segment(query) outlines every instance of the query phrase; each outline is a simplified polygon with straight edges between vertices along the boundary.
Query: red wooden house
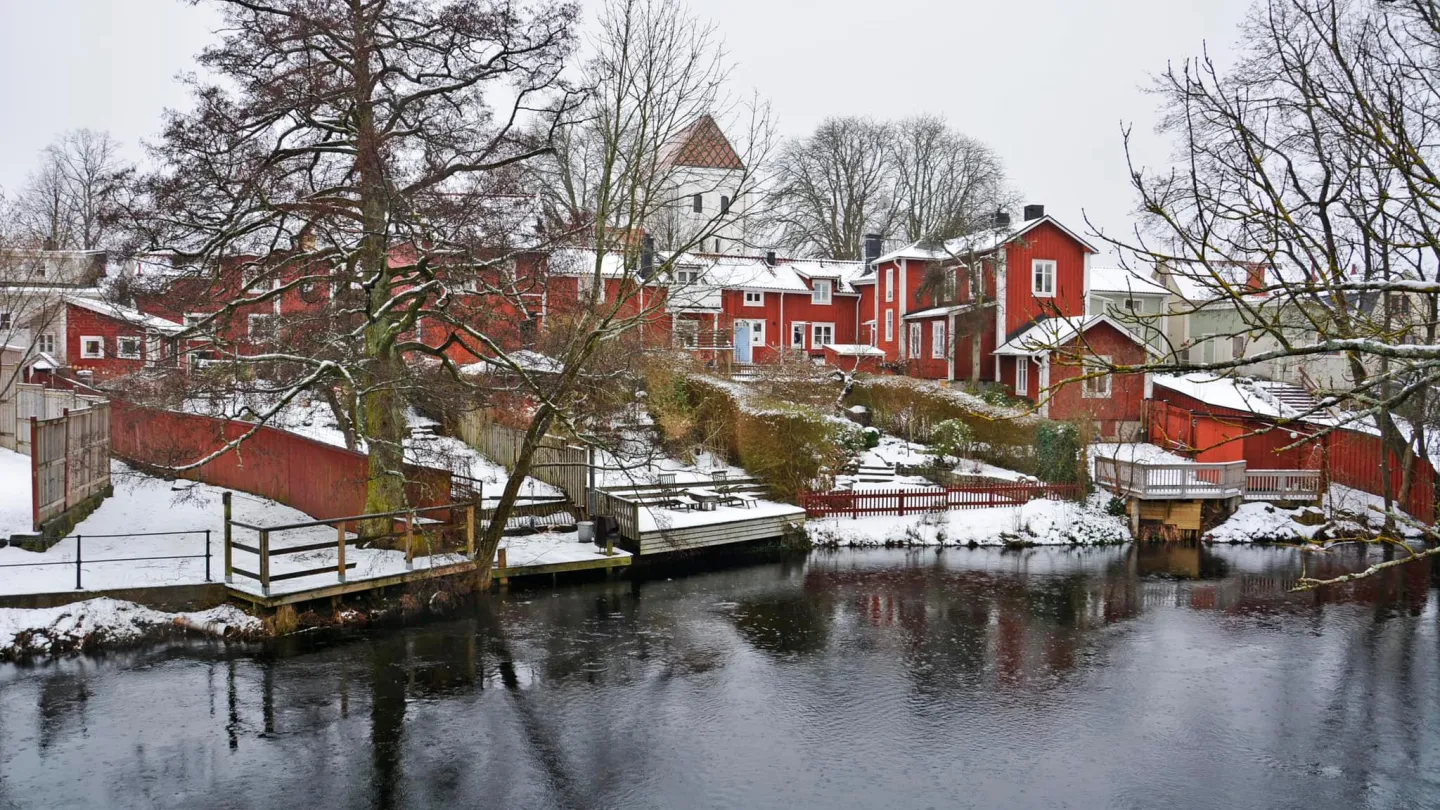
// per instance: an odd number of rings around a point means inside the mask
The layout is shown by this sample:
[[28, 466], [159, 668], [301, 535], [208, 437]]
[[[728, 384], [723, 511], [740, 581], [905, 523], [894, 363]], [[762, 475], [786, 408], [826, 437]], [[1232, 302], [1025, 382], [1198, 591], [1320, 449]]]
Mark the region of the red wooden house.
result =
[[67, 352], [71, 369], [98, 381], [109, 380], [152, 367], [174, 365], [181, 362], [173, 337], [184, 328], [180, 324], [147, 314], [131, 308], [82, 296], [64, 296]]

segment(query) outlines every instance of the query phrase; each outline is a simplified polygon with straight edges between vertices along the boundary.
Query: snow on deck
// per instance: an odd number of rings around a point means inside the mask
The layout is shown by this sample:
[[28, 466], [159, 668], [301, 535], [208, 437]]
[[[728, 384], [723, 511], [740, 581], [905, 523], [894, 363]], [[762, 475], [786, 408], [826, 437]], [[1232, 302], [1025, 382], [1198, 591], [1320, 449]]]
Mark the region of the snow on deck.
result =
[[719, 505], [712, 511], [703, 511], [683, 509], [674, 509], [652, 505], [639, 507], [638, 530], [642, 532], [666, 531], [740, 522], [747, 520], [767, 518], [804, 518], [805, 510], [801, 507], [764, 500], [760, 500], [751, 507]]
[[957, 510], [905, 516], [832, 517], [809, 520], [805, 527], [812, 541], [821, 546], [871, 547], [888, 545], [909, 546], [994, 546], [1018, 543], [1041, 545], [1095, 545], [1127, 542], [1131, 538], [1125, 520], [1104, 513], [1105, 497], [1092, 496], [1086, 503], [1050, 500], [1035, 500], [1021, 506]]

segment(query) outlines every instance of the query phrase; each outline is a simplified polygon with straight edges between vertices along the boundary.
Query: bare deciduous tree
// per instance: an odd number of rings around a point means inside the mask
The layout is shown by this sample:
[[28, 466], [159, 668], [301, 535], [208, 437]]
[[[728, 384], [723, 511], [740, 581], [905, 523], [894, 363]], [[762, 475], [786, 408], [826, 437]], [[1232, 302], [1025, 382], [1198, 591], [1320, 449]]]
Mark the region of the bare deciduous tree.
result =
[[38, 247], [53, 249], [96, 250], [112, 246], [117, 223], [121, 216], [122, 195], [134, 169], [119, 156], [119, 145], [107, 132], [82, 129], [66, 133], [45, 149], [41, 165], [31, 176], [18, 202], [18, 208], [26, 239]]
[[765, 206], [765, 216], [778, 244], [790, 252], [840, 259], [861, 259], [865, 233], [890, 233], [896, 220], [895, 179], [889, 150], [893, 127], [864, 117], [827, 118], [810, 136], [792, 141], [783, 148], [775, 161], [773, 187]]

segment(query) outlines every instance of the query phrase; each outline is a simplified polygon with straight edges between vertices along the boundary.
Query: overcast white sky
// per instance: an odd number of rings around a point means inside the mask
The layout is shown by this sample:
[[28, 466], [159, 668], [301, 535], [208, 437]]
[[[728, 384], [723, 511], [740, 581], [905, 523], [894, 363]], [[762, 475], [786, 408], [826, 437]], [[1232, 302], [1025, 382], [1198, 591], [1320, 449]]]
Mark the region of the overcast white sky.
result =
[[[1121, 121], [1135, 122], [1146, 162], [1165, 161], [1169, 148], [1152, 134], [1155, 101], [1140, 90], [1168, 62], [1198, 53], [1205, 42], [1223, 59], [1251, 0], [831, 0], [690, 0], [695, 12], [716, 22], [737, 65], [736, 91], [757, 90], [772, 102], [782, 135], [804, 134], [828, 114], [866, 114], [887, 119], [927, 111], [943, 114], [958, 127], [1000, 151], [1019, 190], [1079, 230], [1082, 210], [1109, 229], [1126, 228], [1132, 206], [1120, 135]], [[184, 105], [187, 97], [174, 76], [191, 68], [192, 57], [211, 37], [215, 16], [180, 0], [0, 0], [0, 188], [18, 191], [41, 149], [62, 131], [82, 127], [108, 130], [138, 154], [140, 141], [157, 133], [163, 108]]]

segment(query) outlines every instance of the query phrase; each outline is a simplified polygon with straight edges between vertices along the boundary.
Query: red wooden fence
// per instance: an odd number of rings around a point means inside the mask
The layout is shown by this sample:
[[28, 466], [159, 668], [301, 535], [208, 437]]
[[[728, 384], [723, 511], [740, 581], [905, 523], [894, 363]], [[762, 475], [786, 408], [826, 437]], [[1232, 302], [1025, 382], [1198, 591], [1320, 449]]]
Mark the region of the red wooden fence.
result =
[[[199, 467], [179, 474], [184, 478], [263, 496], [297, 509], [319, 520], [363, 514], [368, 475], [368, 456], [282, 430], [263, 427], [233, 450]], [[117, 457], [150, 467], [171, 467], [194, 462], [246, 433], [254, 424], [144, 407], [112, 400], [111, 427], [112, 452]], [[450, 503], [451, 476], [448, 471], [406, 464], [407, 494], [411, 506], [431, 506]]]
[[940, 487], [922, 489], [837, 491], [822, 493], [802, 493], [800, 504], [810, 517], [886, 515], [901, 516], [920, 513], [1020, 505], [1036, 499], [1076, 499], [1080, 493], [1078, 485], [1034, 484], [995, 484], [997, 485]]

